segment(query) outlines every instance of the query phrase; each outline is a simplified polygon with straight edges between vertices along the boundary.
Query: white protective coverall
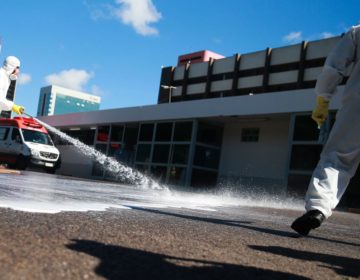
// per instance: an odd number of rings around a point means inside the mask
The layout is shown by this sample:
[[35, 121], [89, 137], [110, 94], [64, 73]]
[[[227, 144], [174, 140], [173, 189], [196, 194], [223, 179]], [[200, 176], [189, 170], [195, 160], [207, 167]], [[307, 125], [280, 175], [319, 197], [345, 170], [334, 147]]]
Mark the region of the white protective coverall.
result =
[[11, 111], [14, 104], [12, 101], [6, 99], [7, 92], [11, 83], [10, 76], [14, 71], [17, 67], [20, 67], [20, 63], [19, 59], [13, 56], [9, 56], [5, 59], [4, 64], [0, 70], [0, 112], [4, 110], [7, 111]]
[[321, 154], [319, 163], [314, 171], [305, 199], [306, 203], [305, 207], [307, 211], [314, 210], [320, 210], [327, 218], [332, 214], [332, 210], [337, 206], [349, 183], [350, 179], [354, 176], [360, 161], [360, 64], [359, 60], [360, 52], [360, 25], [351, 28], [340, 40], [336, 46], [328, 56], [322, 72], [318, 78], [315, 89], [316, 94], [330, 100], [333, 95], [336, 91], [336, 88], [346, 74], [350, 74], [344, 89], [342, 100], [342, 104], [336, 115], [336, 120], [328, 139]]

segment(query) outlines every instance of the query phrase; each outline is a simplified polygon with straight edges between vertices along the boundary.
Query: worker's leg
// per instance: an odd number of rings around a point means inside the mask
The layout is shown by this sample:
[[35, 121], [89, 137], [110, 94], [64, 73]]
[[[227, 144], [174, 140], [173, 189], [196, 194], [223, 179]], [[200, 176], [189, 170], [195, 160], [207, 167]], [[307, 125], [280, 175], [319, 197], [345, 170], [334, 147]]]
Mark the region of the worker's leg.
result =
[[[330, 161], [320, 161], [314, 172], [306, 194], [305, 200], [306, 202], [305, 208], [307, 211], [314, 210], [320, 210], [325, 216], [327, 218], [332, 215], [332, 210], [336, 207], [345, 191], [355, 171], [359, 161], [353, 161], [353, 165], [348, 168], [339, 167], [339, 162], [343, 159], [339, 155], [337, 158]], [[349, 159], [348, 155], [345, 159]]]
[[355, 173], [360, 161], [360, 96], [347, 101], [338, 112], [336, 117], [336, 121], [332, 129], [327, 142], [322, 152], [320, 160], [313, 174], [306, 196], [306, 210], [319, 210], [327, 217], [331, 216], [332, 211], [338, 204], [348, 185], [350, 180]]
[[292, 228], [301, 234], [307, 235], [310, 230], [320, 226], [323, 220], [331, 215], [333, 210], [339, 202], [347, 187], [351, 178], [356, 171], [360, 158], [360, 96], [346, 103], [338, 112], [336, 121], [333, 127], [323, 151], [319, 162], [312, 176], [305, 199], [306, 203], [305, 207], [307, 211], [305, 215], [299, 218], [292, 224]]

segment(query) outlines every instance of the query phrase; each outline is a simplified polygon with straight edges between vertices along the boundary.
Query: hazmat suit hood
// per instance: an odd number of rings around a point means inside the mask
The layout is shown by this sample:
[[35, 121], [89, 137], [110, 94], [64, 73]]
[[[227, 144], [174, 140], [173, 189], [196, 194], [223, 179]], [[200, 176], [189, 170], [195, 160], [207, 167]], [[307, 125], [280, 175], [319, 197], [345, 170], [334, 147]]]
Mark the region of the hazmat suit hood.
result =
[[10, 77], [10, 76], [14, 71], [17, 67], [20, 67], [20, 61], [17, 57], [13, 56], [8, 56], [5, 60], [3, 64], [3, 68], [8, 76]]

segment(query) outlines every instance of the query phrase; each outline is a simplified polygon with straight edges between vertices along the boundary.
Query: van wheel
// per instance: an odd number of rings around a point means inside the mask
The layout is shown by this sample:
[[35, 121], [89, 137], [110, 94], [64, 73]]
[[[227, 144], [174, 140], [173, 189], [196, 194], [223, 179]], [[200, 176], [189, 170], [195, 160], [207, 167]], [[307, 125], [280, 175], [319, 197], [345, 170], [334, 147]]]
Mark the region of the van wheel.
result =
[[25, 170], [27, 167], [28, 163], [28, 159], [22, 155], [19, 155], [17, 158], [16, 164], [16, 168], [20, 170]]

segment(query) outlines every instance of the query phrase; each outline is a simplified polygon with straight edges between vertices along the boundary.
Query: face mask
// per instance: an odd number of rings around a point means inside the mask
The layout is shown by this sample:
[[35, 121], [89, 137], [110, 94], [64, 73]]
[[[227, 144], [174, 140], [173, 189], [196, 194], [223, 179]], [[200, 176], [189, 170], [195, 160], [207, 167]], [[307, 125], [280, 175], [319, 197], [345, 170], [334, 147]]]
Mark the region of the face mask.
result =
[[12, 73], [9, 77], [11, 81], [16, 81], [17, 79], [17, 75], [13, 74]]

